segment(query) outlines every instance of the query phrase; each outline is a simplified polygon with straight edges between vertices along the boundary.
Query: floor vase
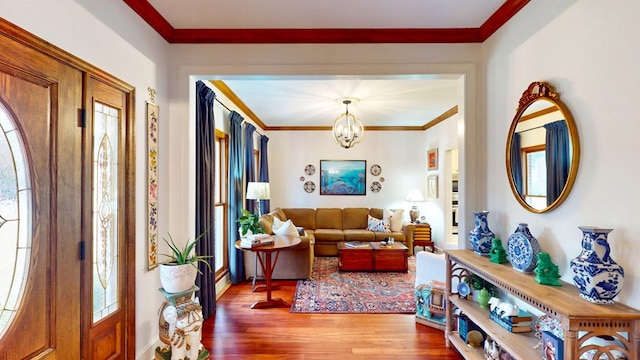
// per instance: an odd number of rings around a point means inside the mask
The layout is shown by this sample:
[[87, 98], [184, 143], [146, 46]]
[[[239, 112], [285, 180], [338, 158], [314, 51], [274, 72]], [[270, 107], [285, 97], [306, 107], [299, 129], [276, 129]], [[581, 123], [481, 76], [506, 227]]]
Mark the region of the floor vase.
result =
[[583, 234], [582, 239], [582, 251], [577, 257], [571, 260], [570, 266], [574, 274], [573, 281], [580, 291], [580, 296], [585, 299], [593, 303], [604, 304], [612, 304], [614, 299], [622, 289], [624, 277], [624, 269], [612, 259], [610, 255], [610, 248], [608, 240], [608, 235], [613, 229], [605, 229], [589, 227], [579, 227]]
[[492, 239], [496, 236], [489, 228], [487, 220], [488, 211], [478, 211], [473, 213], [475, 217], [475, 225], [473, 230], [469, 234], [469, 242], [475, 253], [482, 256], [489, 256], [492, 243]]

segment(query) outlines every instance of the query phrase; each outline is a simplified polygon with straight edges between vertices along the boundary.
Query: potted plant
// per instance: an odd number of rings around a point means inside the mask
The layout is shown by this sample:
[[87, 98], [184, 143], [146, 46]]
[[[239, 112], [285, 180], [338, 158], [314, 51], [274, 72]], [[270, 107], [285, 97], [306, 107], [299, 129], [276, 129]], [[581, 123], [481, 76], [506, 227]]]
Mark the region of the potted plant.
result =
[[483, 278], [475, 274], [471, 274], [465, 277], [463, 281], [469, 285], [473, 290], [473, 298], [477, 301], [476, 297], [483, 288], [486, 288], [489, 293], [490, 297], [497, 297], [498, 293], [497, 288], [492, 284]]
[[205, 235], [207, 231], [203, 231], [194, 241], [187, 241], [183, 247], [179, 247], [173, 240], [170, 234], [168, 234], [169, 239], [162, 238], [171, 250], [171, 254], [160, 254], [170, 259], [160, 264], [160, 277], [161, 283], [165, 291], [169, 293], [177, 293], [189, 290], [195, 285], [195, 280], [198, 273], [202, 273], [197, 266], [199, 262], [205, 263], [210, 271], [213, 271], [207, 259], [213, 256], [209, 256], [197, 255], [195, 251], [195, 244]]
[[249, 234], [257, 234], [264, 233], [264, 229], [262, 225], [259, 221], [259, 217], [257, 214], [251, 213], [247, 209], [243, 209], [241, 214], [236, 221], [240, 224], [239, 233], [241, 237], [243, 237]]

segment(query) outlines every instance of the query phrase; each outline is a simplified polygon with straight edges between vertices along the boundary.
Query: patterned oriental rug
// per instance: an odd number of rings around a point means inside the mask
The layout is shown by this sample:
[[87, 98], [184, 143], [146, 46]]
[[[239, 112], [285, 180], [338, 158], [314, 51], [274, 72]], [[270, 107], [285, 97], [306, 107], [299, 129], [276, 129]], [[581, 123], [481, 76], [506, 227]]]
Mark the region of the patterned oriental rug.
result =
[[416, 306], [414, 298], [415, 264], [415, 257], [411, 256], [409, 260], [409, 273], [387, 272], [338, 272], [338, 257], [315, 257], [311, 280], [299, 280], [295, 290], [290, 313], [416, 313]]

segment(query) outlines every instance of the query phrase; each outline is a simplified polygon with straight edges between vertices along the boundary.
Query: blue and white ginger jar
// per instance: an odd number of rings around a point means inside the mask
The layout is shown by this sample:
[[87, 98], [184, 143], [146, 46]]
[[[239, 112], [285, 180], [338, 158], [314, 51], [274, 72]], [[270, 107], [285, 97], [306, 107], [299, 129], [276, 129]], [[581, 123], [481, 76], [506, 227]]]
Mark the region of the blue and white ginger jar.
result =
[[541, 250], [537, 239], [531, 234], [527, 223], [520, 223], [514, 233], [509, 236], [507, 244], [507, 253], [511, 264], [516, 270], [527, 273], [533, 272], [537, 265], [537, 255]]
[[469, 242], [475, 253], [482, 256], [490, 256], [490, 251], [492, 243], [492, 240], [495, 236], [493, 232], [489, 229], [487, 219], [488, 211], [478, 211], [473, 213], [475, 217], [475, 227], [469, 234]]
[[593, 303], [602, 304], [612, 304], [614, 298], [618, 295], [622, 288], [624, 280], [624, 272], [623, 267], [617, 264], [610, 256], [610, 247], [608, 241], [608, 234], [614, 229], [606, 229], [591, 227], [578, 227], [583, 232], [582, 243], [582, 251], [580, 255], [570, 261], [570, 267], [574, 274], [573, 281], [580, 291], [580, 296], [585, 299]]

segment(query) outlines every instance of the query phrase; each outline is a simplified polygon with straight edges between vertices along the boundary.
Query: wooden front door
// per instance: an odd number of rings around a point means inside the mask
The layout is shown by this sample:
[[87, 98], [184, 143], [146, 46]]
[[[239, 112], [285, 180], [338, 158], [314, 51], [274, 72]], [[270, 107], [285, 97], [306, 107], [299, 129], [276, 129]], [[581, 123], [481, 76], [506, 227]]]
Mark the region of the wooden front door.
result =
[[0, 223], [0, 248], [3, 255], [0, 274], [0, 359], [24, 359], [38, 357], [49, 359], [80, 359], [80, 262], [78, 252], [81, 235], [81, 204], [78, 195], [81, 183], [80, 162], [81, 130], [78, 126], [78, 110], [82, 105], [82, 72], [58, 62], [32, 49], [19, 45], [4, 37], [0, 37], [0, 107], [4, 117], [0, 138], [2, 170], [0, 174]]
[[[132, 106], [133, 88], [0, 18], [0, 359], [133, 359], [135, 355], [134, 295], [135, 291], [134, 230], [134, 151]], [[94, 139], [97, 122], [94, 117], [97, 106], [118, 124], [108, 126], [112, 142]], [[107, 191], [97, 195], [94, 191], [98, 176], [108, 180]], [[111, 167], [104, 167], [106, 159], [114, 161]]]

